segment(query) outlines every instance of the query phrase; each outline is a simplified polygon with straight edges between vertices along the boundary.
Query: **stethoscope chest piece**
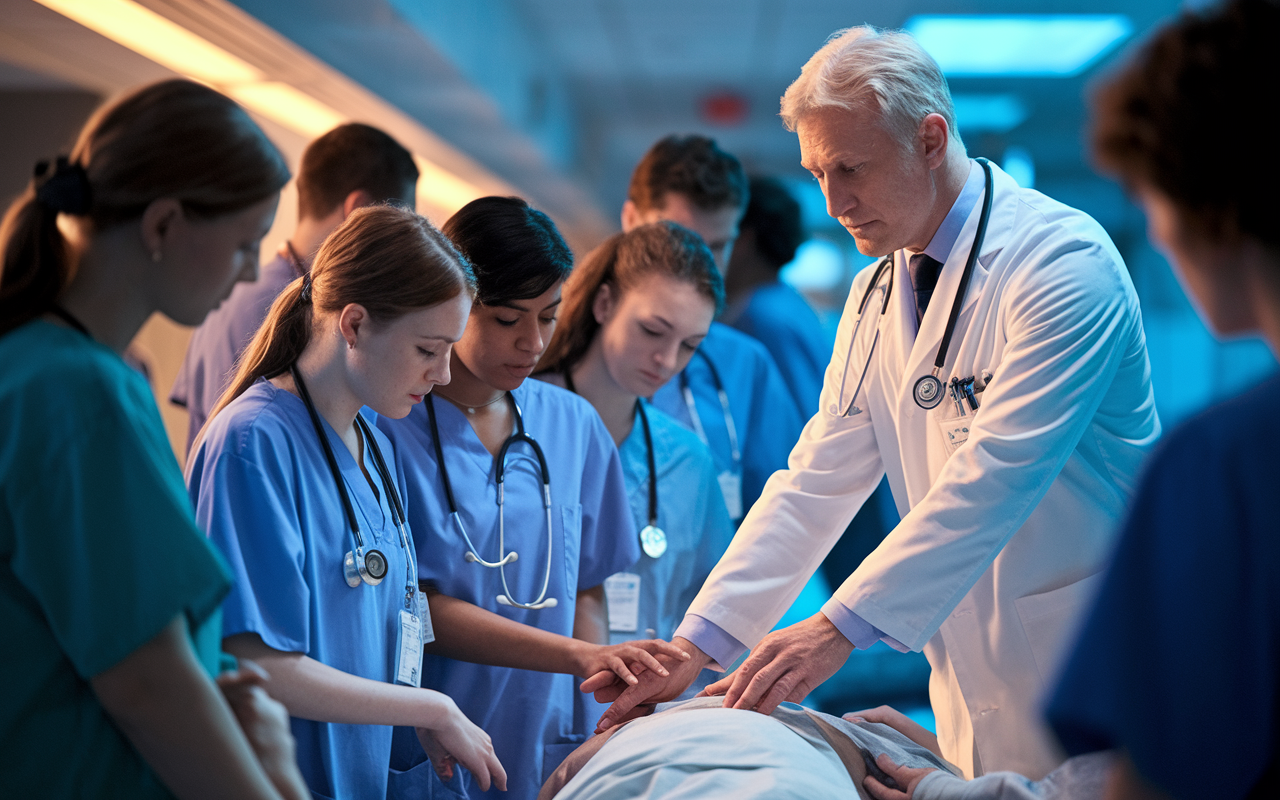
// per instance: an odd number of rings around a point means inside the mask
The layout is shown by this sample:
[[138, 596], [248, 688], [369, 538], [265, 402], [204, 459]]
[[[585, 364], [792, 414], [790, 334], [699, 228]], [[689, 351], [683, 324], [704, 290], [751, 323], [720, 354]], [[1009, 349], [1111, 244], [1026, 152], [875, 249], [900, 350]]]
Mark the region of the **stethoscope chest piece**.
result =
[[656, 559], [660, 557], [666, 552], [668, 544], [665, 532], [660, 528], [654, 525], [647, 525], [640, 532], [640, 539], [644, 553], [650, 557]]
[[940, 379], [932, 374], [922, 376], [913, 386], [913, 396], [916, 403], [922, 408], [927, 410], [932, 409], [941, 402], [943, 395], [943, 385]]
[[343, 566], [345, 581], [353, 588], [358, 587], [362, 582], [377, 586], [387, 575], [388, 566], [385, 556], [379, 551], [375, 549], [364, 553], [360, 551], [347, 551]]

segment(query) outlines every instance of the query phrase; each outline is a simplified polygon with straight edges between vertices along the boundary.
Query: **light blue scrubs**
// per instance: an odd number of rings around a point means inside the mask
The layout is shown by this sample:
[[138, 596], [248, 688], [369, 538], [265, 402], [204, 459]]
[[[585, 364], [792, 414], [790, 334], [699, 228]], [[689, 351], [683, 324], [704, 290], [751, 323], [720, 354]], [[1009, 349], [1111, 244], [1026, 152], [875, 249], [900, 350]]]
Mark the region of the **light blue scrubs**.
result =
[[[638, 623], [631, 631], [611, 630], [610, 637], [613, 644], [640, 638], [670, 639], [694, 597], [732, 539], [734, 529], [719, 491], [714, 463], [708, 448], [692, 433], [670, 417], [646, 403], [658, 478], [658, 526], [666, 533], [667, 551], [656, 559], [645, 553], [629, 572], [639, 577]], [[632, 430], [619, 449], [632, 514], [637, 530], [648, 524], [649, 502], [649, 467], [643, 427], [637, 417]]]
[[285, 254], [281, 253], [261, 267], [258, 280], [250, 283], [238, 283], [226, 300], [217, 307], [192, 334], [185, 357], [170, 393], [170, 401], [187, 409], [189, 417], [187, 446], [189, 450], [213, 407], [230, 381], [235, 362], [261, 325], [275, 299], [290, 282], [301, 275]]
[[[187, 481], [197, 520], [229, 562], [235, 585], [223, 606], [224, 637], [246, 632], [258, 634], [268, 646], [281, 651], [302, 653], [333, 668], [371, 680], [394, 683], [399, 611], [403, 604], [407, 560], [374, 461], [366, 445], [363, 468], [376, 480], [376, 492], [339, 436], [322, 420], [368, 548], [378, 548], [387, 558], [389, 572], [380, 585], [347, 586], [341, 565], [353, 542], [339, 494], [308, 412], [300, 398], [261, 379], [215, 417], [189, 464]], [[386, 799], [392, 733], [390, 726], [325, 723], [291, 718], [301, 771], [315, 797]], [[389, 466], [394, 463], [391, 442], [375, 429], [374, 435]], [[372, 426], [377, 416], [366, 408], [361, 413]]]
[[[525, 429], [543, 448], [551, 477], [553, 543], [548, 594], [559, 602], [554, 608], [529, 610], [499, 605], [495, 599], [503, 590], [498, 570], [465, 561], [466, 545], [450, 518], [424, 406], [416, 407], [404, 420], [379, 419], [379, 425], [392, 440], [405, 475], [408, 513], [419, 558], [419, 576], [443, 593], [521, 623], [571, 637], [577, 591], [600, 586], [609, 575], [629, 568], [640, 555], [617, 451], [602, 421], [588, 402], [562, 389], [530, 379], [512, 393], [522, 412]], [[508, 776], [509, 792], [473, 792], [473, 796], [533, 800], [546, 776], [591, 732], [604, 707], [579, 692], [575, 676], [478, 665], [427, 654], [423, 666], [423, 685], [450, 695], [469, 719], [489, 733]], [[480, 558], [493, 562], [499, 559], [496, 463], [459, 408], [437, 397], [434, 401], [446, 465], [461, 518]], [[547, 570], [547, 539], [542, 482], [533, 450], [521, 443], [508, 450], [504, 481], [506, 545], [520, 556], [504, 570], [515, 601], [528, 603], [538, 596]], [[397, 749], [413, 732], [397, 729]]]
[[[699, 349], [685, 370], [701, 422], [723, 486], [739, 481], [738, 501], [726, 495], [726, 504], [736, 524], [760, 495], [769, 476], [786, 466], [788, 455], [798, 440], [803, 422], [779, 371], [770, 354], [760, 342], [724, 324], [713, 322]], [[653, 398], [654, 405], [691, 431], [696, 429], [676, 377], [656, 392]], [[708, 361], [714, 364], [724, 387], [739, 443], [740, 460], [735, 461], [729, 432]]]
[[779, 281], [761, 285], [753, 290], [738, 313], [724, 319], [728, 324], [760, 341], [770, 353], [780, 372], [804, 421], [816, 414], [826, 368], [831, 359], [834, 342], [824, 330], [816, 313], [803, 296], [793, 288]]

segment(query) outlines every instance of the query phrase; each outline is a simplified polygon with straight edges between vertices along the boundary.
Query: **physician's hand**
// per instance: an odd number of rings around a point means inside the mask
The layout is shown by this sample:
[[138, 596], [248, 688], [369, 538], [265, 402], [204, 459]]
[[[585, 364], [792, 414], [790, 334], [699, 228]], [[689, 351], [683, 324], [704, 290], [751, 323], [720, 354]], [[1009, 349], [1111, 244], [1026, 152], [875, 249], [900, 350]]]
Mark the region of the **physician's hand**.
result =
[[249, 659], [239, 659], [238, 669], [219, 674], [216, 681], [260, 763], [275, 787], [285, 798], [310, 798], [310, 793], [296, 764], [296, 745], [290, 729], [289, 715], [284, 705], [270, 697], [267, 691], [269, 676], [259, 665]]
[[932, 768], [909, 768], [898, 765], [885, 754], [880, 754], [876, 760], [876, 765], [895, 782], [897, 788], [890, 788], [869, 773], [864, 780], [863, 787], [875, 800], [912, 800], [915, 789], [922, 779], [931, 772], [936, 771]]
[[599, 733], [648, 711], [635, 713], [638, 706], [674, 699], [690, 686], [702, 669], [710, 662], [710, 658], [697, 647], [682, 637], [676, 637], [670, 644], [691, 656], [686, 660], [680, 660], [663, 652], [656, 655], [656, 660], [662, 663], [667, 674], [660, 673], [652, 669], [638, 671], [637, 682], [629, 684], [610, 671], [598, 672], [580, 685], [582, 692], [593, 693], [598, 702], [612, 702], [597, 724], [596, 732]]
[[806, 620], [770, 634], [763, 639], [750, 656], [734, 673], [706, 687], [704, 695], [725, 695], [724, 707], [753, 710], [769, 715], [783, 701], [799, 703], [815, 688], [834, 674], [845, 662], [854, 647], [825, 616], [820, 612]]
[[449, 702], [450, 710], [446, 720], [440, 727], [428, 729], [420, 727], [416, 729], [419, 739], [438, 774], [447, 779], [452, 776], [453, 763], [459, 763], [468, 769], [483, 791], [487, 791], [491, 784], [504, 792], [507, 787], [506, 774], [494, 751], [490, 736], [466, 717], [448, 697], [441, 697]]

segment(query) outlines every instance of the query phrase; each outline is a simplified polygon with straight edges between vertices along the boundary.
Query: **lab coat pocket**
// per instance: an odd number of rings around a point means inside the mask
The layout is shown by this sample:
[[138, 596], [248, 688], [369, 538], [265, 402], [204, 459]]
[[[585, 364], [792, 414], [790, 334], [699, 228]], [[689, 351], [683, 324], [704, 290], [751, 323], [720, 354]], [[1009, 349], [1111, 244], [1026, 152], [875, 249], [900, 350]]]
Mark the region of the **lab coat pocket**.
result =
[[565, 588], [566, 594], [571, 600], [578, 588], [577, 583], [582, 548], [581, 533], [581, 518], [582, 510], [580, 504], [562, 506], [561, 510], [562, 520], [562, 536], [565, 565]]
[[1055, 680], [1068, 646], [1072, 644], [1082, 617], [1089, 608], [1100, 586], [1103, 574], [1099, 572], [1074, 583], [1046, 592], [1022, 597], [1013, 601], [1040, 678], [1046, 686]]
[[968, 440], [971, 426], [975, 417], [973, 413], [957, 414], [954, 405], [950, 405], [944, 400], [944, 404], [930, 414], [934, 419], [941, 436], [945, 454], [948, 458]]

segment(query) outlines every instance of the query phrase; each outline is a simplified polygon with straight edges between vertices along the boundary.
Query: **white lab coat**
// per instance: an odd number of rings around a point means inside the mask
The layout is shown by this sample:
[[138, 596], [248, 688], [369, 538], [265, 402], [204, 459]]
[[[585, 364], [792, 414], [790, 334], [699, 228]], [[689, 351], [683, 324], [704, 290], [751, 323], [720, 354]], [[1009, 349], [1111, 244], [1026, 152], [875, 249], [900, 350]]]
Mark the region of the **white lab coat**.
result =
[[[981, 201], [974, 207], [947, 261], [917, 336], [910, 270], [898, 252], [894, 289], [859, 402], [865, 413], [842, 417], [835, 407], [858, 307], [872, 270], [859, 274], [844, 310], [818, 413], [810, 420], [789, 459], [789, 469], [775, 473], [690, 609], [751, 647], [772, 628], [886, 471], [903, 521], [839, 588], [834, 597], [875, 627], [914, 650], [924, 650], [933, 668], [930, 689], [943, 754], [969, 776], [1004, 769], [1040, 779], [1063, 760], [1041, 720], [1038, 705], [1106, 556], [1144, 455], [1160, 433], [1138, 301], [1122, 259], [1101, 227], [1086, 215], [1018, 185], [996, 167], [990, 222], [941, 378], [994, 374], [977, 414], [967, 416], [968, 440], [952, 453], [937, 420], [956, 415], [950, 398], [928, 412], [913, 402], [913, 383], [931, 370], [980, 215]], [[865, 324], [851, 353], [850, 380], [856, 382], [874, 334]]]

